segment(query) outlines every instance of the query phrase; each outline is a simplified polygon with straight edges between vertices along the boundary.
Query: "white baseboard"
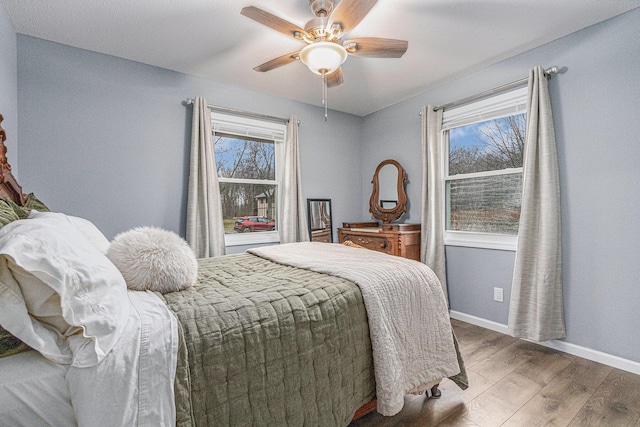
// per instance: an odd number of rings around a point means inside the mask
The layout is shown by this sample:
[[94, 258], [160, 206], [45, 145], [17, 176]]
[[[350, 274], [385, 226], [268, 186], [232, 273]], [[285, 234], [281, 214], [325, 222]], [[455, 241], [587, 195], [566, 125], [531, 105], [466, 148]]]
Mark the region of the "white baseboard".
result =
[[[629, 372], [640, 375], [640, 363], [602, 352], [559, 340], [552, 340], [550, 341], [542, 342], [538, 344], [603, 364]], [[459, 320], [481, 327], [508, 335], [508, 326], [506, 325], [456, 311], [450, 311], [450, 317]]]

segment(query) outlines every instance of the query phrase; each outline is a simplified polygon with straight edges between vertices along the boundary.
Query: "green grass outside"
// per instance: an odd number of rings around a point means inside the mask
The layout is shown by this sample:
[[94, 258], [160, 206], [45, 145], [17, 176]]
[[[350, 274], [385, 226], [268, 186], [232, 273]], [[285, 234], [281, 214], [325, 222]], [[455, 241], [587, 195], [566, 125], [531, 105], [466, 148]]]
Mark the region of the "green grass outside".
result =
[[233, 219], [224, 219], [223, 222], [225, 231], [233, 231], [234, 227], [235, 220]]

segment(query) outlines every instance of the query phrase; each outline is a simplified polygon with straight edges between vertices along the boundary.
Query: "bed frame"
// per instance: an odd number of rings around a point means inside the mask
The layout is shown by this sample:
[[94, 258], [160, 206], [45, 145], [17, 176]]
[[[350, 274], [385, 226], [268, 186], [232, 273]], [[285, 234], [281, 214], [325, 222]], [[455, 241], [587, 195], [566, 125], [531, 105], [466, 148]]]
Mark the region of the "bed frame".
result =
[[22, 191], [22, 189], [11, 172], [11, 168], [6, 155], [7, 149], [4, 143], [6, 140], [6, 133], [1, 124], [4, 119], [1, 113], [0, 115], [0, 197], [5, 197], [9, 198], [19, 205], [23, 205], [25, 201], [25, 196]]

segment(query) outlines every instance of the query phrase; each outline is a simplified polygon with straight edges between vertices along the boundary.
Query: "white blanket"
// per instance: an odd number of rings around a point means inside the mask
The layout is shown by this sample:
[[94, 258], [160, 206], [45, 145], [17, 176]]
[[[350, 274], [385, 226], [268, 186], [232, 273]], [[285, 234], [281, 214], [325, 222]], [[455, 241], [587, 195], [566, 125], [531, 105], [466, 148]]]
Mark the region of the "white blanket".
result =
[[455, 350], [449, 316], [441, 285], [432, 270], [422, 263], [373, 251], [334, 244], [307, 242], [255, 248], [248, 251], [253, 254], [278, 263], [336, 276], [352, 281], [360, 287], [368, 316], [374, 363], [378, 413], [389, 416], [394, 415], [402, 409], [405, 395], [409, 393], [421, 393], [440, 379], [456, 375], [460, 372]]
[[53, 362], [45, 358], [36, 351], [32, 350], [8, 357], [0, 358], [0, 426], [72, 426], [76, 425], [68, 387], [65, 377], [70, 365], [64, 365]]
[[27, 427], [39, 425], [92, 427], [151, 426], [175, 426], [174, 382], [178, 340], [176, 319], [163, 302], [151, 292], [127, 291], [129, 315], [122, 335], [108, 355], [98, 364], [92, 367], [80, 368], [56, 363], [46, 359], [35, 350], [0, 359], [0, 425], [23, 426]]
[[78, 426], [114, 427], [125, 426], [170, 426], [175, 425], [174, 383], [178, 344], [177, 321], [162, 301], [151, 292], [127, 291], [130, 303], [129, 319], [120, 338], [110, 353], [98, 365], [87, 368], [70, 367], [66, 375], [73, 408]]

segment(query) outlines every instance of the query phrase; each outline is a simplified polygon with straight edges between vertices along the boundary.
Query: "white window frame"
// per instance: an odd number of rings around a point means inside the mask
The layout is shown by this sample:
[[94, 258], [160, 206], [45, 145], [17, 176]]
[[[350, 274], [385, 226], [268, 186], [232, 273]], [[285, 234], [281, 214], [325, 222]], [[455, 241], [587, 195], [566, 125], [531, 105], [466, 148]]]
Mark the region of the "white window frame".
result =
[[453, 109], [445, 110], [443, 114], [442, 139], [443, 148], [442, 152], [443, 172], [442, 181], [443, 195], [442, 206], [444, 222], [444, 244], [448, 246], [457, 246], [503, 250], [515, 251], [517, 244], [517, 235], [447, 230], [446, 225], [447, 221], [446, 202], [446, 182], [454, 180], [513, 173], [522, 172], [523, 168], [513, 168], [497, 171], [462, 174], [449, 177], [449, 142], [447, 133], [450, 129], [526, 112], [527, 87], [523, 87]]
[[[281, 123], [216, 112], [211, 112], [213, 137], [217, 132], [244, 137], [251, 137], [274, 141], [275, 180], [263, 180], [232, 178], [218, 177], [218, 182], [276, 185], [277, 202], [276, 211], [278, 217], [280, 216], [282, 201], [282, 182], [284, 159], [284, 142], [286, 135], [286, 125]], [[276, 218], [277, 230], [252, 233], [225, 234], [225, 246], [251, 245], [280, 242], [280, 235], [279, 231], [280, 223]]]

